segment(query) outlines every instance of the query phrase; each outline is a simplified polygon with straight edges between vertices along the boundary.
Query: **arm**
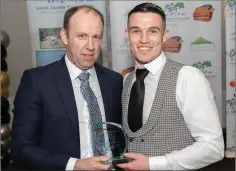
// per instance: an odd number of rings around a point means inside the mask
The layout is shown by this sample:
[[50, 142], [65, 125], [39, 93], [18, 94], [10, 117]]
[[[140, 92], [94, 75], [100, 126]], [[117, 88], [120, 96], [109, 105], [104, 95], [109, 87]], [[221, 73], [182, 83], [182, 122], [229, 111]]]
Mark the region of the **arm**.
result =
[[65, 156], [53, 153], [44, 149], [39, 146], [40, 140], [40, 135], [42, 123], [42, 112], [41, 114], [42, 107], [42, 103], [38, 93], [38, 89], [29, 71], [25, 71], [24, 73], [14, 101], [14, 118], [12, 128], [12, 149], [11, 154], [14, 161], [20, 163], [26, 167], [34, 168], [47, 169], [65, 169], [67, 163], [69, 159], [69, 156]]
[[183, 67], [180, 71], [177, 86], [176, 88], [177, 102], [179, 108], [182, 113], [186, 123], [190, 131], [192, 136], [196, 141], [193, 145], [187, 147], [179, 151], [175, 151], [165, 156], [154, 157], [149, 160], [151, 170], [152, 169], [158, 169], [158, 165], [154, 164], [161, 160], [162, 160], [165, 168], [171, 170], [198, 169], [204, 167], [210, 164], [218, 161], [222, 159], [224, 155], [224, 144], [221, 125], [220, 124], [218, 112], [214, 100], [214, 96], [211, 89], [210, 85], [208, 81], [201, 72], [195, 68], [189, 67]]

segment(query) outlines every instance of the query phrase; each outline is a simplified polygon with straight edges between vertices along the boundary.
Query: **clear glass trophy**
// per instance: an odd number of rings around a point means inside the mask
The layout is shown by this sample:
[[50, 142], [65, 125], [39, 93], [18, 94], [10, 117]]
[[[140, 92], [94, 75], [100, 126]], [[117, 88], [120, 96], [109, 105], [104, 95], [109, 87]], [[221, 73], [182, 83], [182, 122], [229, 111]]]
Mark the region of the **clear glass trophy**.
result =
[[[122, 128], [121, 125], [113, 122], [103, 122], [97, 124], [97, 128], [102, 127], [102, 128], [105, 133], [105, 144], [103, 148], [103, 149], [106, 153], [106, 157], [107, 156], [111, 158], [107, 161], [101, 163], [115, 167], [118, 164], [131, 162], [132, 160], [132, 159], [124, 157], [124, 153], [126, 152], [126, 139]], [[102, 129], [94, 129], [99, 131]], [[99, 133], [94, 134], [97, 135], [95, 134], [99, 135]]]

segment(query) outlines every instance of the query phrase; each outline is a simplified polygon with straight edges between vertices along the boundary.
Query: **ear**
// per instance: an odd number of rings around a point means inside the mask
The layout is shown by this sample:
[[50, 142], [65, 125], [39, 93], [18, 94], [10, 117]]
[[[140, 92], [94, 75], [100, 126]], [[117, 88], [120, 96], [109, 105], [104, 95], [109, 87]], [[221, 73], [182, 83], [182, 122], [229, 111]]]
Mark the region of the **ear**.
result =
[[127, 27], [125, 30], [126, 37], [129, 38], [129, 34], [128, 29]]
[[63, 28], [62, 28], [60, 32], [61, 39], [65, 45], [68, 45], [68, 39], [66, 30]]
[[168, 39], [168, 35], [169, 31], [168, 29], [165, 29], [163, 36], [163, 42], [164, 42]]

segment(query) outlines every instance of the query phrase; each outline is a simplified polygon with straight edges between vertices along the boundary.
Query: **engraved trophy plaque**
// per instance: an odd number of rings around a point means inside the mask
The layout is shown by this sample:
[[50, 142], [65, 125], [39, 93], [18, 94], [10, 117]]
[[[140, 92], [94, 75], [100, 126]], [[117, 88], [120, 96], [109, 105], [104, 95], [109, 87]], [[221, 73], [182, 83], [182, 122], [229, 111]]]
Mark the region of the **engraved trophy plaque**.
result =
[[[121, 126], [122, 125], [112, 122], [103, 122], [97, 124], [97, 128], [99, 127], [103, 127], [102, 128], [105, 133], [105, 145], [104, 145], [102, 150], [106, 152], [106, 156], [110, 157], [110, 159], [108, 161], [102, 162], [101, 163], [115, 167], [115, 165], [123, 163], [127, 163], [132, 161], [132, 159], [124, 157], [124, 153], [126, 152], [126, 140], [125, 135]], [[97, 130], [101, 130], [101, 129], [95, 129], [95, 131]], [[96, 134], [100, 135], [97, 133], [96, 133]]]

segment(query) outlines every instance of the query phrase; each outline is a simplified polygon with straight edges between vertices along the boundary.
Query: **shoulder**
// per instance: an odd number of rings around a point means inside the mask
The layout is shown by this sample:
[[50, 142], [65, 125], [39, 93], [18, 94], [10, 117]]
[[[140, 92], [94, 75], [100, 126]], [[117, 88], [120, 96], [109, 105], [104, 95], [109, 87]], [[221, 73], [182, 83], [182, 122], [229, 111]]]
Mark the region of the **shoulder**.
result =
[[25, 75], [29, 75], [35, 78], [41, 78], [46, 76], [47, 77], [51, 75], [52, 73], [56, 72], [62, 61], [58, 61], [54, 62], [50, 64], [44, 66], [32, 68], [28, 69], [24, 71], [23, 76]]
[[179, 70], [179, 77], [188, 78], [190, 79], [194, 77], [203, 77], [203, 78], [205, 77], [203, 73], [197, 68], [192, 66], [188, 66], [178, 62], [168, 59], [167, 61], [167, 65], [168, 63], [170, 68], [174, 68]]
[[94, 66], [97, 73], [98, 72], [102, 74], [104, 74], [108, 77], [115, 78], [123, 79], [123, 78], [121, 74], [117, 72], [107, 68], [96, 63]]
[[183, 64], [169, 59], [168, 58], [165, 65], [170, 69], [175, 70], [173, 71], [178, 72], [178, 70], [179, 70], [185, 65]]
[[205, 77], [203, 73], [197, 68], [190, 66], [183, 66], [180, 71], [181, 74], [186, 77], [196, 76], [197, 77]]
[[209, 83], [204, 74], [198, 69], [194, 67], [190, 66], [183, 66], [179, 72], [178, 81], [179, 82], [180, 82], [193, 85], [205, 84], [209, 86]]

